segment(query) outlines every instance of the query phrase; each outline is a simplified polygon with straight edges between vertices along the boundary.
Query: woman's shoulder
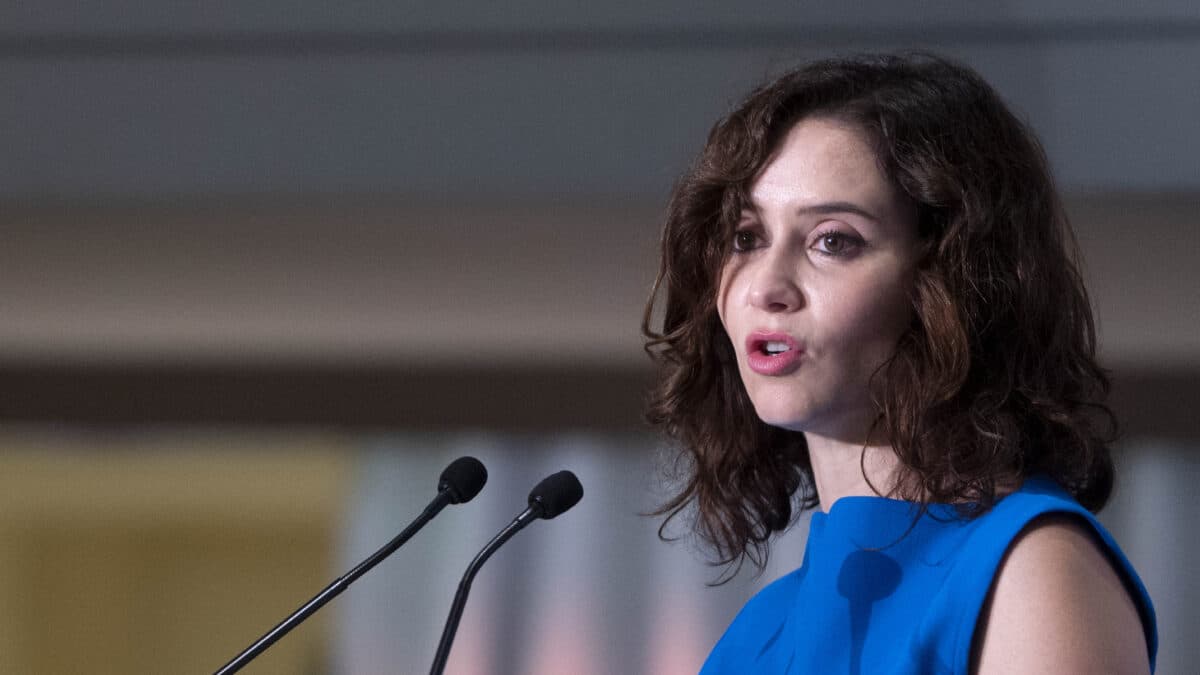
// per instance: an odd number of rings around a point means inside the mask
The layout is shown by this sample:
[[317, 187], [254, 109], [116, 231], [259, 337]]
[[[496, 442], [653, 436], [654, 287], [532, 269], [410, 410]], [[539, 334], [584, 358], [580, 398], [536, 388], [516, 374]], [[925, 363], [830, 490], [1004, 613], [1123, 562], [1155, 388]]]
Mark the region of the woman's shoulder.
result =
[[[1118, 627], [1139, 646], [1136, 653], [1144, 663], [1148, 653], [1152, 664], [1156, 648], [1156, 630], [1153, 606], [1141, 580], [1111, 534], [1063, 488], [1045, 476], [1029, 478], [985, 513], [964, 523], [953, 567], [931, 606], [925, 633], [952, 633], [951, 661], [961, 673], [976, 663], [985, 667], [995, 652], [983, 653], [985, 644], [1000, 648], [1002, 672], [1088, 672], [1083, 670], [1013, 667], [1017, 652], [1031, 658], [1030, 640], [1046, 640], [1046, 648], [1061, 650], [1078, 634], [1058, 629], [1052, 621], [1073, 621], [1077, 631], [1094, 629], [1092, 614], [1118, 606], [1132, 607], [1132, 621], [1122, 621]], [[1082, 593], [1095, 585], [1097, 596], [1084, 599], [1096, 605], [1078, 603]], [[1105, 647], [1120, 645], [1107, 637]], [[1050, 605], [1058, 608], [1056, 615], [1048, 613]]]
[[731, 626], [752, 633], [760, 632], [764, 626], [777, 624], [783, 621], [793, 608], [806, 570], [801, 567], [769, 583], [751, 597], [742, 607]]
[[798, 588], [804, 573], [801, 568], [774, 581], [755, 594], [742, 608], [711, 651], [701, 671], [702, 675], [725, 672], [741, 672], [748, 655], [761, 655], [776, 641], [794, 606]]
[[1091, 522], [1072, 510], [1042, 512], [1022, 528], [1006, 551], [980, 614], [973, 642], [972, 657], [973, 671], [982, 674], [1003, 672], [1043, 673], [1145, 673], [1150, 671], [1147, 645], [1138, 589], [1131, 589], [1124, 570], [1115, 565], [1108, 545], [1101, 539]]
[[1004, 556], [1032, 530], [1045, 525], [1070, 524], [1080, 532], [1093, 535], [1098, 552], [1102, 551], [1115, 558], [1121, 567], [1132, 569], [1114, 538], [1092, 513], [1081, 505], [1064, 489], [1050, 479], [1043, 476], [1029, 477], [1017, 488], [1001, 498], [991, 509], [976, 518], [971, 529], [971, 550], [989, 549]]

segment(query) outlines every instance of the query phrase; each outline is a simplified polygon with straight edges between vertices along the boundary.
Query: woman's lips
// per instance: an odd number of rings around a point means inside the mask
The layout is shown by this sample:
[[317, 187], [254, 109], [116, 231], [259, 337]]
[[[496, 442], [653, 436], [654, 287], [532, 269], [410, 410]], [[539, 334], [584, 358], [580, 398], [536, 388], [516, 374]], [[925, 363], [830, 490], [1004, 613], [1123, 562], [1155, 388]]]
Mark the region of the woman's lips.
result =
[[764, 332], [757, 332], [749, 335], [745, 342], [748, 366], [754, 372], [762, 375], [773, 376], [787, 375], [799, 368], [803, 350], [795, 339], [784, 333]]

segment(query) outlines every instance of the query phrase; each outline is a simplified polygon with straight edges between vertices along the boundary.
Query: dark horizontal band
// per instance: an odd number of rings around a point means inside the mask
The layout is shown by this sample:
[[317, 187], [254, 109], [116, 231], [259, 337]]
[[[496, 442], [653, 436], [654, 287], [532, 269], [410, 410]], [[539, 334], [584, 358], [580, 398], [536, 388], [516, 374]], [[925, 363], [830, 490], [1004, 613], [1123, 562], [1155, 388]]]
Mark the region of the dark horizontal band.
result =
[[[645, 429], [640, 410], [653, 377], [650, 367], [459, 367], [335, 365], [125, 365], [0, 363], [0, 423], [39, 423], [114, 426], [172, 424], [309, 425], [338, 428], [443, 430], [467, 427], [515, 431], [544, 431], [560, 429], [623, 431]], [[1152, 371], [1116, 371], [1111, 402], [1126, 434], [1196, 440], [1200, 435], [1200, 370]]]

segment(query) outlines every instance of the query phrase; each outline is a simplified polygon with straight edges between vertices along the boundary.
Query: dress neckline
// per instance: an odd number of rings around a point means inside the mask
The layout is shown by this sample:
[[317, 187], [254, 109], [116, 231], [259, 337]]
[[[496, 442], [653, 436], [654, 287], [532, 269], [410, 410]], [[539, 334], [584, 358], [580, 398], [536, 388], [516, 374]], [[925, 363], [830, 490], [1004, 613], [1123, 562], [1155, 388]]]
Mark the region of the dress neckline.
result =
[[[813, 510], [810, 525], [810, 540], [826, 531], [857, 540], [876, 539], [898, 536], [912, 529], [920, 528], [922, 522], [932, 519], [939, 522], [961, 520], [959, 504], [938, 502], [929, 504], [925, 513], [921, 513], [919, 503], [875, 495], [848, 495], [837, 499], [827, 511]], [[1028, 477], [1014, 490], [1003, 497], [998, 502], [1017, 492], [1048, 493], [1057, 493], [1062, 491], [1049, 477], [1038, 475]]]

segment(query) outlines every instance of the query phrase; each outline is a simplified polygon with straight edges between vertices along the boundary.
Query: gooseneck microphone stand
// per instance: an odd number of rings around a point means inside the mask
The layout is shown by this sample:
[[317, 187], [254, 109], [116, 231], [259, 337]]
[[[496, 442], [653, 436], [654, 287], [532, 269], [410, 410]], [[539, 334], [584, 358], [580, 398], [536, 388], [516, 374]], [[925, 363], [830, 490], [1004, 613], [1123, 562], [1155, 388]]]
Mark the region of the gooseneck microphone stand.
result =
[[532, 515], [530, 510], [526, 510], [509, 524], [484, 547], [470, 563], [459, 585], [442, 635], [440, 639], [431, 672], [432, 675], [441, 675], [445, 667], [474, 578], [482, 566], [500, 546], [527, 525], [537, 519], [537, 515]]
[[486, 481], [486, 471], [481, 463], [470, 457], [463, 457], [451, 464], [442, 474], [438, 493], [421, 514], [407, 527], [389, 542], [350, 571], [330, 584], [324, 589], [218, 670], [214, 675], [229, 675], [236, 672], [344, 590], [352, 583], [398, 549], [444, 508], [448, 505], [469, 501], [478, 493]]
[[481, 567], [497, 549], [522, 529], [538, 519], [551, 519], [572, 508], [583, 497], [583, 488], [574, 474], [569, 471], [560, 471], [548, 477], [535, 486], [528, 498], [528, 507], [515, 518], [479, 552], [469, 565], [460, 582], [431, 667], [431, 675], [442, 675], [448, 658], [473, 580]]

